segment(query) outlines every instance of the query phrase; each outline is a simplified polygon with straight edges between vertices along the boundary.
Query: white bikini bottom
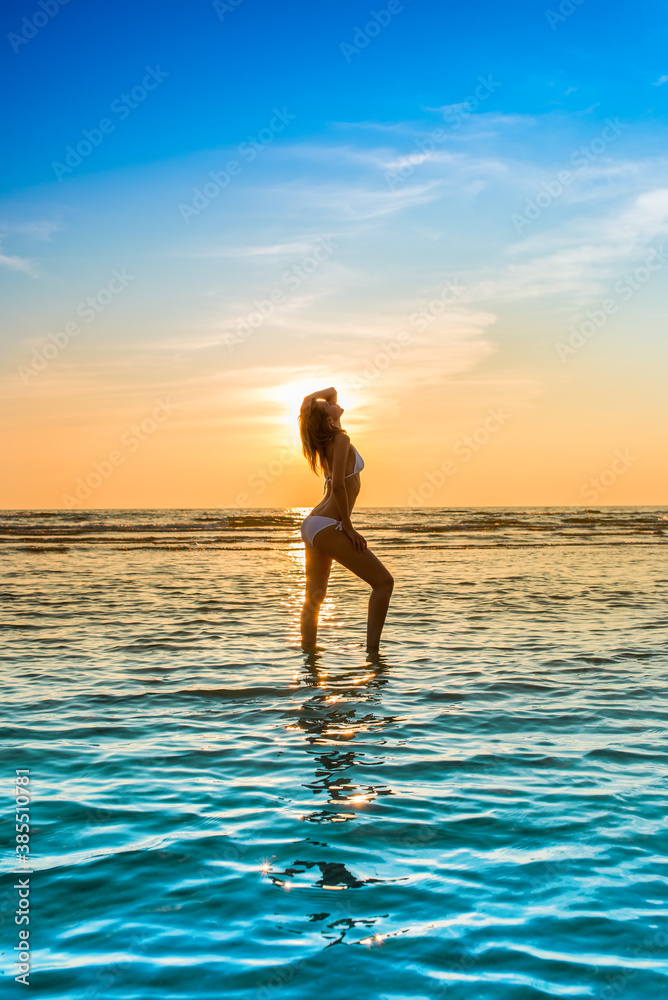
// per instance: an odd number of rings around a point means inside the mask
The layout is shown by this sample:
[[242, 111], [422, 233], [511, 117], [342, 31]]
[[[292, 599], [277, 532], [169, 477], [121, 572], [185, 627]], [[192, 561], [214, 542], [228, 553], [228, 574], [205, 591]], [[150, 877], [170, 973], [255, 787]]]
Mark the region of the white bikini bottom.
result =
[[338, 530], [343, 530], [342, 521], [327, 517], [315, 515], [308, 515], [301, 524], [301, 534], [305, 544], [313, 546], [313, 540], [316, 534], [325, 527], [332, 525], [336, 525]]

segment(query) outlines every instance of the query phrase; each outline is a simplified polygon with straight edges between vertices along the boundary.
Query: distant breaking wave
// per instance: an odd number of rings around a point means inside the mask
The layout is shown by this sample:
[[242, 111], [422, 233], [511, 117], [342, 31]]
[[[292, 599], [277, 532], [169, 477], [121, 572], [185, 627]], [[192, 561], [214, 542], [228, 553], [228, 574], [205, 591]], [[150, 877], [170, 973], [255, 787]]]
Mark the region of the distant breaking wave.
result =
[[[667, 542], [668, 518], [663, 508], [635, 507], [582, 508], [565, 507], [555, 508], [530, 507], [520, 508], [359, 508], [354, 511], [354, 524], [372, 546], [383, 548], [537, 547], [587, 545], [659, 545]], [[0, 515], [0, 545], [29, 552], [60, 552], [98, 546], [114, 549], [206, 550], [227, 549], [282, 549], [303, 545], [298, 528], [308, 509], [264, 508], [260, 509], [177, 510], [4, 511]]]

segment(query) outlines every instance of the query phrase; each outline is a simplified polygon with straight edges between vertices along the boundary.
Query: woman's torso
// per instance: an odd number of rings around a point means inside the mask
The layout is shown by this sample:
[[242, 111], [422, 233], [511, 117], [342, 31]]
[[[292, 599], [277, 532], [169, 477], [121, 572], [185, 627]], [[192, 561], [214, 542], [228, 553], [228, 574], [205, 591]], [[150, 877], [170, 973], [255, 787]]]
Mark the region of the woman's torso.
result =
[[[349, 510], [352, 514], [353, 507], [361, 487], [360, 476], [359, 472], [352, 475], [356, 462], [356, 450], [351, 444], [348, 455], [344, 482], [347, 493]], [[338, 506], [333, 495], [331, 477], [326, 485], [326, 494], [320, 502], [311, 510], [310, 514], [335, 518], [339, 520], [341, 516]], [[327, 450], [328, 467], [325, 474], [331, 476], [331, 466], [329, 462], [332, 451], [332, 445]]]

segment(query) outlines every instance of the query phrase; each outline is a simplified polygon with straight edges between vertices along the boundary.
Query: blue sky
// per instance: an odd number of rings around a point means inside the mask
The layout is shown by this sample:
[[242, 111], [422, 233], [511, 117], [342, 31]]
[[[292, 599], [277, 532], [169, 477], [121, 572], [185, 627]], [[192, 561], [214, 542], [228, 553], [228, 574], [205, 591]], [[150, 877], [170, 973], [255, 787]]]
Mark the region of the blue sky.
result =
[[[402, 503], [468, 427], [476, 427], [492, 405], [512, 408], [514, 420], [432, 503], [578, 503], [583, 485], [623, 445], [646, 454], [608, 493], [606, 502], [659, 502], [665, 484], [654, 456], [663, 447], [660, 373], [666, 360], [664, 328], [666, 273], [661, 264], [627, 301], [615, 287], [661, 247], [668, 231], [665, 139], [668, 89], [664, 7], [647, 0], [635, 5], [572, 2], [457, 5], [418, 0], [371, 5], [349, 2], [278, 5], [263, 1], [86, 5], [11, 1], [2, 12], [5, 141], [0, 200], [0, 282], [4, 303], [2, 351], [7, 420], [22, 427], [6, 459], [16, 472], [4, 505], [58, 506], [65, 491], [162, 392], [179, 401], [178, 415], [93, 497], [92, 506], [232, 505], [253, 472], [295, 436], [287, 414], [300, 386], [337, 379], [380, 473], [369, 485], [366, 503]], [[24, 372], [55, 333], [78, 317], [77, 306], [124, 268], [131, 277], [86, 329], [40, 371]], [[295, 463], [261, 496], [264, 504], [294, 504], [313, 485]], [[618, 307], [602, 328], [564, 358], [556, 350], [607, 299]], [[368, 374], [374, 358], [408, 328], [414, 338], [382, 372]], [[273, 293], [283, 301], [244, 340], [238, 329]], [[203, 204], [201, 191], [232, 161], [237, 172]], [[460, 290], [438, 315], [428, 311], [448, 281]], [[323, 240], [328, 248], [311, 274], [299, 271]], [[392, 472], [395, 450], [411, 456], [399, 480]], [[77, 160], [65, 157], [86, 135], [97, 137]], [[206, 458], [212, 450], [225, 457], [212, 473]], [[36, 449], [42, 466], [25, 461], [27, 447]], [[427, 309], [424, 330], [409, 318]], [[176, 455], [184, 474], [169, 479]], [[286, 273], [306, 275], [291, 287]]]
[[[407, 0], [379, 35], [348, 62], [339, 47], [353, 42], [356, 27], [371, 21], [370, 10], [385, 11], [385, 6], [342, 0], [278, 5], [264, 0], [246, 0], [220, 17], [211, 2], [87, 5], [71, 0], [16, 53], [6, 39], [2, 70], [4, 88], [13, 94], [3, 111], [5, 136], [10, 139], [11, 155], [3, 158], [2, 181], [5, 191], [51, 181], [50, 164], [79, 132], [102, 117], [113, 100], [140, 80], [145, 64], [159, 64], [171, 75], [163, 88], [81, 168], [82, 173], [157, 161], [199, 150], [237, 143], [262, 124], [271, 106], [286, 104], [298, 115], [291, 133], [295, 141], [328, 132], [334, 122], [371, 120], [381, 122], [423, 118], [421, 108], [463, 101], [479, 74], [491, 74], [504, 84], [489, 109], [522, 114], [578, 113], [596, 104], [595, 120], [611, 115], [649, 124], [665, 121], [667, 91], [650, 87], [665, 72], [665, 5], [645, 0], [635, 5], [586, 0], [552, 30], [545, 10], [559, 11], [559, 5], [540, 2], [449, 4], [426, 0]], [[22, 32], [22, 17], [40, 10], [37, 3], [9, 0], [2, 11], [2, 37]]]

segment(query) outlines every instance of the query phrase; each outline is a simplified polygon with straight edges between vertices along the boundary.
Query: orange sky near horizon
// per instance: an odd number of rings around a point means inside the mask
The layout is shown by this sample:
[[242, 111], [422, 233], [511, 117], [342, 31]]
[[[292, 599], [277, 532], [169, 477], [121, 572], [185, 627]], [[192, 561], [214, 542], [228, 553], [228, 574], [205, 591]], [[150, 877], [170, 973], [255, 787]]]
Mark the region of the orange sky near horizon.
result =
[[145, 164], [102, 170], [28, 188], [5, 200], [0, 276], [5, 314], [0, 408], [3, 509], [43, 509], [293, 507], [311, 509], [323, 491], [300, 452], [297, 417], [303, 394], [333, 384], [346, 411], [342, 422], [366, 462], [357, 506], [662, 505], [668, 492], [665, 307], [668, 270], [668, 191], [660, 139], [642, 122], [630, 126], [539, 214], [518, 226], [516, 213], [582, 142], [601, 132], [591, 108], [580, 115], [507, 113], [482, 109], [449, 134], [443, 148], [414, 157], [415, 144], [429, 136], [430, 121], [340, 123], [311, 137], [281, 136], [197, 217], [184, 222], [178, 200], [230, 152], [222, 147]]
[[3, 509], [216, 508], [289, 507], [312, 508], [322, 496], [323, 480], [312, 475], [301, 453], [296, 417], [304, 393], [334, 382], [345, 410], [341, 423], [366, 461], [357, 506], [537, 506], [660, 505], [668, 485], [664, 462], [666, 436], [660, 378], [643, 382], [647, 391], [642, 410], [628, 416], [638, 389], [628, 371], [596, 394], [581, 391], [593, 367], [585, 363], [575, 378], [549, 384], [515, 370], [501, 378], [481, 362], [477, 378], [469, 371], [430, 380], [424, 371], [402, 385], [402, 369], [395, 371], [391, 390], [386, 389], [380, 377], [345, 389], [345, 376], [328, 380], [320, 369], [311, 378], [271, 384], [271, 370], [264, 371], [264, 384], [249, 385], [257, 370], [238, 371], [213, 380], [206, 396], [178, 384], [120, 396], [113, 386], [89, 396], [49, 396], [44, 384], [43, 395], [13, 403], [14, 424], [3, 446], [3, 468], [13, 470], [2, 485]]

